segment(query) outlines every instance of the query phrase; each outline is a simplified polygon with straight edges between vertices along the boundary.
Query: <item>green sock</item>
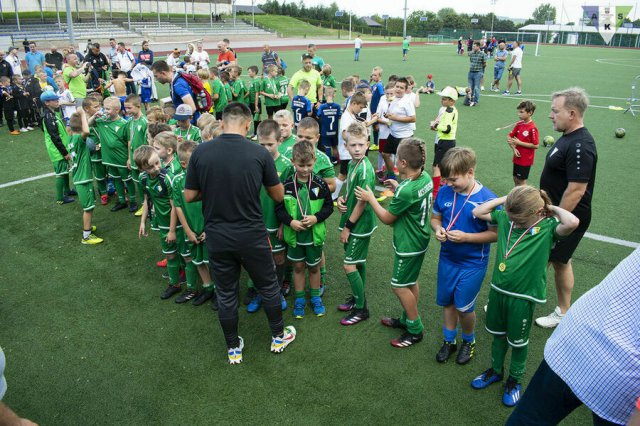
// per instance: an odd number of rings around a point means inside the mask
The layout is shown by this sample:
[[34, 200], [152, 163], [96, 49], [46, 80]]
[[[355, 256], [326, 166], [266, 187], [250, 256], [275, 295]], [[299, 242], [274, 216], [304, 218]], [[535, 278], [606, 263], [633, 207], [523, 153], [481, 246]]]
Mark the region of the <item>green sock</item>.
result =
[[136, 186], [132, 179], [129, 179], [129, 180], [125, 182], [129, 198], [130, 203], [135, 203], [136, 201]]
[[406, 326], [407, 324], [407, 316], [406, 311], [403, 310], [399, 319], [400, 323]]
[[253, 281], [250, 279], [248, 279], [247, 284], [247, 288], [252, 288], [256, 289], [255, 288]]
[[167, 258], [167, 273], [168, 271], [170, 285], [175, 286], [180, 286], [179, 280], [180, 272], [180, 261], [178, 257], [172, 258]]
[[305, 297], [305, 292], [304, 290], [300, 291], [295, 290], [295, 297], [296, 299], [300, 298], [304, 299]]
[[285, 265], [285, 276], [284, 280], [290, 282], [292, 282], [293, 278], [293, 268], [291, 264], [290, 263]]
[[126, 203], [124, 185], [121, 179], [119, 178], [113, 178], [113, 183], [117, 193], [118, 197], [120, 203]]
[[63, 201], [64, 193], [64, 181], [62, 177], [56, 177], [55, 181], [56, 187], [56, 201]]
[[313, 297], [320, 297], [321, 295], [321, 290], [319, 289], [315, 289], [311, 288], [310, 291], [310, 296]]
[[107, 193], [107, 187], [105, 179], [99, 180], [96, 179], [98, 190], [99, 195], [103, 195]]
[[364, 296], [364, 286], [359, 272], [355, 271], [347, 274], [347, 278], [351, 286], [353, 294], [355, 301], [355, 308], [359, 309], [363, 309], [365, 301]]
[[418, 316], [415, 320], [411, 320], [407, 319], [406, 321], [407, 331], [412, 334], [419, 334], [423, 332], [424, 328], [423, 324], [421, 320], [421, 318], [418, 314]]
[[202, 287], [205, 292], [213, 292], [215, 289], [215, 284], [212, 282], [204, 284], [203, 285]]
[[323, 284], [324, 286], [326, 275], [326, 266], [321, 266], [320, 269], [321, 280], [321, 284]]
[[508, 343], [505, 338], [495, 337], [495, 335], [492, 344], [491, 354], [492, 360], [492, 366], [496, 373], [502, 375], [504, 362], [508, 348]]
[[523, 377], [525, 372], [526, 362], [528, 351], [528, 345], [521, 347], [512, 347], [511, 363], [509, 370], [509, 375], [515, 379], [519, 384]]
[[185, 271], [187, 283], [187, 288], [190, 290], [195, 291], [197, 288], [198, 279], [199, 275], [197, 268], [192, 262], [187, 262], [185, 266]]
[[364, 287], [366, 284], [366, 263], [359, 263], [361, 264], [357, 264], [357, 268], [362, 280]]
[[67, 193], [70, 191], [70, 187], [69, 176], [68, 174], [64, 175], [63, 176], [64, 188], [64, 192]]

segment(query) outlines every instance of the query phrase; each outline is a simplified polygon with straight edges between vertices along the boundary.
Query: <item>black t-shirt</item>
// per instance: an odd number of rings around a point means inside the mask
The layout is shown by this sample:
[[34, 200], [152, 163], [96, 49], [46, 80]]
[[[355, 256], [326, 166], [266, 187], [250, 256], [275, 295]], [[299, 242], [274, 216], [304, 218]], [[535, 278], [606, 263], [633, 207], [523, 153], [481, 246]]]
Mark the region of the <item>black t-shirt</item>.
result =
[[59, 52], [52, 52], [45, 54], [45, 61], [50, 64], [53, 64], [57, 70], [61, 70], [62, 69], [63, 59], [64, 61], [63, 55]]
[[84, 61], [90, 63], [98, 72], [102, 72], [104, 66], [108, 65], [108, 61], [105, 55], [101, 52], [95, 54], [90, 51], [85, 57]]
[[594, 139], [587, 129], [583, 127], [563, 136], [555, 143], [546, 156], [545, 163], [540, 180], [540, 188], [546, 191], [550, 197], [554, 205], [559, 205], [560, 202], [569, 182], [587, 183], [587, 190], [572, 213], [577, 215], [590, 213], [596, 174], [597, 152]]
[[0, 77], [9, 77], [9, 78], [13, 76], [13, 71], [12, 67], [10, 63], [3, 59], [0, 63]]
[[265, 148], [237, 134], [224, 134], [211, 141], [200, 144], [193, 152], [188, 167], [185, 188], [200, 191], [202, 195], [203, 210], [208, 247], [215, 247], [215, 251], [224, 251], [262, 244], [267, 244], [267, 232], [264, 224], [260, 200], [260, 192], [262, 185], [269, 187], [280, 183], [273, 159]]

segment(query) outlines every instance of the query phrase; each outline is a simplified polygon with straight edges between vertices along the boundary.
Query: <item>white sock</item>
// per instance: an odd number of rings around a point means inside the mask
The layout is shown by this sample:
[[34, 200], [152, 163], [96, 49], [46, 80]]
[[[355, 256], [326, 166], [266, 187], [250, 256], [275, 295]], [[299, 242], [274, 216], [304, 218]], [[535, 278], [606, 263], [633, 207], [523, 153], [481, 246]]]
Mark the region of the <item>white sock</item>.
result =
[[87, 231], [83, 231], [83, 238], [86, 239], [91, 235], [91, 230]]
[[384, 159], [381, 153], [378, 154], [378, 159], [377, 170], [382, 170], [383, 167], [385, 163], [384, 164]]
[[342, 187], [344, 183], [344, 181], [339, 179], [340, 178], [336, 178], [336, 188], [332, 195], [333, 200], [338, 200], [336, 199], [340, 196], [340, 192]]

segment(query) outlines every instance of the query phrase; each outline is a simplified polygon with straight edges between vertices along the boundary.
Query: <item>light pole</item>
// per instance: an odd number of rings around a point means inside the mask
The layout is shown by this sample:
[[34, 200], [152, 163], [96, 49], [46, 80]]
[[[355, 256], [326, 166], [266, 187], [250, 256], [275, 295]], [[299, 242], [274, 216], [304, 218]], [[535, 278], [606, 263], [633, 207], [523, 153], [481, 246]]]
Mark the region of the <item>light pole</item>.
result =
[[405, 0], [404, 3], [404, 10], [403, 29], [403, 38], [407, 36], [406, 28], [407, 26], [407, 0]]
[[491, 37], [493, 37], [494, 22], [495, 14], [495, 6], [497, 2], [497, 0], [491, 0], [492, 10], [491, 30]]

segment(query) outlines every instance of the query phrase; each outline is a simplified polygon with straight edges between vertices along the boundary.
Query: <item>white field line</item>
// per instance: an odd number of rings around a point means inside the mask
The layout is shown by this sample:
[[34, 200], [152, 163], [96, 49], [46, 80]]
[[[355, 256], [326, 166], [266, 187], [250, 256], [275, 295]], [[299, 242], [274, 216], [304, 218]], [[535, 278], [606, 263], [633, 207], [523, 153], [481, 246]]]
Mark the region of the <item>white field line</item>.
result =
[[48, 173], [23, 179], [6, 183], [0, 184], [0, 189], [1, 189], [21, 184], [28, 182], [37, 180], [53, 176], [56, 174], [52, 172]]

